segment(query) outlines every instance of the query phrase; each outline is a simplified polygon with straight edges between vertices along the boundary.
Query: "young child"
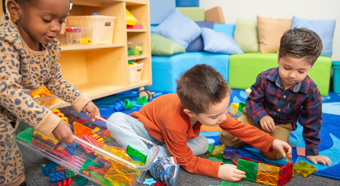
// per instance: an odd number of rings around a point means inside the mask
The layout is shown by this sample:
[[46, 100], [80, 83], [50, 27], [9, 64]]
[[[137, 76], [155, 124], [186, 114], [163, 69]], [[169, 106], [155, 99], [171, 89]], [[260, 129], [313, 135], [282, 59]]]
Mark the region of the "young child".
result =
[[[285, 150], [291, 157], [291, 147], [285, 142], [278, 140], [266, 133], [257, 129], [258, 128], [240, 122], [226, 113], [229, 105], [231, 90], [221, 74], [211, 67], [206, 65], [197, 65], [184, 73], [177, 83], [177, 94], [167, 94], [157, 98], [129, 116], [122, 113], [115, 113], [110, 116], [109, 121], [128, 131], [138, 135], [158, 145], [159, 149], [158, 160], [153, 163], [150, 169], [151, 175], [159, 181], [165, 182], [168, 186], [172, 186], [176, 185], [179, 166], [175, 163], [164, 163], [167, 157], [173, 156], [179, 165], [189, 172], [204, 175], [229, 181], [237, 181], [245, 177], [245, 173], [237, 169], [235, 165], [224, 164], [217, 162], [213, 162], [208, 159], [197, 157], [207, 152], [208, 146], [208, 142], [206, 138], [200, 134], [200, 129], [202, 125], [213, 126], [219, 125], [222, 129], [227, 131], [266, 153], [270, 153], [274, 149], [279, 150], [285, 157]], [[135, 147], [143, 153], [147, 153], [148, 147], [138, 139], [125, 137], [128, 136], [116, 127], [108, 124], [108, 128], [118, 142], [125, 148], [129, 145]]]
[[[302, 29], [292, 29], [285, 32], [281, 38], [278, 56], [278, 61], [279, 67], [273, 68], [263, 72], [258, 75], [256, 82], [252, 85], [250, 94], [246, 100], [246, 108], [243, 109], [243, 115], [238, 119], [241, 121], [257, 127], [265, 131], [275, 138], [288, 142], [291, 131], [297, 128], [296, 122], [298, 121], [304, 127], [303, 131], [303, 135], [306, 145], [305, 151], [307, 159], [316, 165], [318, 162], [329, 165], [332, 164], [329, 158], [324, 156], [320, 156], [318, 150], [318, 144], [320, 143], [319, 132], [321, 127], [322, 117], [322, 98], [316, 85], [307, 75], [321, 53], [322, 49], [322, 41], [316, 33], [310, 30], [301, 28]], [[245, 143], [226, 131], [220, 131], [220, 140], [227, 146], [238, 146]], [[270, 159], [281, 159], [282, 157], [279, 151], [274, 150], [271, 154], [265, 156]]]
[[[87, 96], [80, 92], [63, 78], [58, 61], [60, 50], [60, 44], [56, 39], [67, 16], [70, 8], [70, 0], [7, 0], [7, 7], [4, 0], [3, 1], [4, 12], [8, 21], [0, 25], [0, 94], [0, 185], [26, 185], [25, 180], [23, 161], [18, 147], [14, 140], [13, 131], [13, 127], [8, 121], [13, 115], [21, 121], [26, 123], [35, 129], [47, 135], [52, 132], [57, 139], [64, 143], [69, 144], [73, 142], [73, 137], [69, 124], [63, 121], [49, 110], [44, 107], [39, 105], [26, 93], [24, 93], [24, 89], [37, 89], [43, 84], [55, 95], [70, 103], [79, 112], [82, 110], [86, 111], [88, 116], [94, 119], [95, 115], [99, 115], [99, 110]], [[9, 21], [9, 17], [6, 13], [6, 6], [11, 16], [16, 22]]]

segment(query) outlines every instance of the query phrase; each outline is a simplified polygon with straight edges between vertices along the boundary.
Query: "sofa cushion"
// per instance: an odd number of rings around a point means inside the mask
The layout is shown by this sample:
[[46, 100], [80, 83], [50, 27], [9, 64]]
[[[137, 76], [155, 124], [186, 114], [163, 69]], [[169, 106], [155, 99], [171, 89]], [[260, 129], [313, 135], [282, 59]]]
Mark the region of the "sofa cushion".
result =
[[292, 28], [306, 28], [311, 30], [317, 33], [321, 39], [322, 40], [323, 48], [321, 55], [331, 57], [332, 55], [332, 44], [334, 33], [336, 20], [334, 19], [306, 19], [295, 16], [293, 16], [292, 21]]
[[234, 37], [235, 42], [239, 45], [243, 52], [249, 53], [254, 52], [259, 52], [259, 44], [257, 28], [257, 20], [255, 19], [236, 19], [236, 23]]
[[211, 29], [207, 28], [201, 28], [202, 32], [202, 36], [204, 44], [204, 50], [208, 52], [215, 53], [237, 54], [242, 54], [243, 52], [233, 39], [232, 36], [219, 32], [217, 32]]
[[214, 54], [203, 52], [187, 52], [189, 53], [178, 54], [167, 57], [165, 56], [152, 56], [152, 75], [153, 79], [152, 86], [149, 88], [154, 91], [167, 92], [172, 93], [176, 93], [176, 89], [177, 85], [176, 80], [180, 78], [181, 74], [187, 70], [198, 64], [206, 64], [211, 66], [219, 72], [224, 77], [226, 81], [228, 81], [229, 65], [229, 56], [231, 55], [225, 54]]
[[191, 20], [196, 21], [204, 21], [205, 19], [205, 9], [202, 7], [177, 7], [179, 11], [181, 11], [182, 14], [190, 18]]
[[[202, 36], [197, 37], [191, 44], [190, 42], [190, 44], [186, 50], [188, 52], [199, 52], [204, 51], [204, 45]], [[213, 21], [199, 21], [195, 23], [200, 27], [204, 27], [208, 28], [213, 29], [214, 23]]]
[[[229, 84], [231, 88], [240, 89], [246, 89], [251, 87], [251, 85], [255, 83], [257, 77], [261, 72], [274, 67], [278, 67], [277, 58], [278, 58], [277, 53], [265, 53], [267, 54], [259, 53], [244, 53], [246, 54], [235, 55], [231, 55], [229, 59]], [[322, 96], [327, 96], [329, 92], [330, 78], [330, 73], [331, 69], [332, 61], [330, 57], [320, 56], [317, 61], [309, 72], [308, 75], [316, 84]]]
[[186, 49], [190, 43], [196, 39], [201, 33], [201, 29], [200, 28], [196, 23], [186, 16], [184, 16], [178, 9], [174, 9], [176, 10], [172, 13], [161, 23], [154, 29], [151, 32], [156, 33], [174, 41], [181, 45], [184, 49]]
[[279, 50], [280, 40], [284, 32], [291, 28], [291, 25], [292, 19], [277, 19], [258, 16], [257, 17], [258, 34], [260, 46], [259, 47], [259, 51], [262, 53], [274, 53], [278, 51]]
[[151, 51], [152, 55], [163, 56], [167, 56], [179, 53], [185, 53], [185, 52], [184, 48], [177, 43], [158, 34], [154, 33], [152, 33], [151, 36]]

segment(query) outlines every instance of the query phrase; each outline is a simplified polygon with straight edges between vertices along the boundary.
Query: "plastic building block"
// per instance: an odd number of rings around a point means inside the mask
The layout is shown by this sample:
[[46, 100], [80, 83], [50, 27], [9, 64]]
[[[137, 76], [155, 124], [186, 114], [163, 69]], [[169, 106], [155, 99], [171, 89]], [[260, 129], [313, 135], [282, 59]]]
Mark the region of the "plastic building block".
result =
[[303, 161], [300, 161], [300, 162], [294, 165], [293, 168], [295, 172], [304, 177], [307, 177], [314, 173], [316, 170], [317, 172], [317, 168]]
[[147, 157], [148, 156], [142, 153], [136, 149], [132, 147], [129, 145], [128, 145], [126, 150], [127, 154], [129, 154], [131, 158], [135, 160], [133, 157], [137, 158], [138, 160], [136, 161], [140, 161], [145, 164]]
[[126, 110], [132, 109], [133, 108], [133, 104], [129, 99], [125, 99], [123, 102]]
[[230, 182], [224, 181], [222, 181], [219, 186], [242, 186], [242, 185]]
[[223, 156], [221, 155], [213, 155], [215, 156], [210, 156], [207, 158], [213, 162], [223, 162]]
[[237, 159], [241, 158], [240, 151], [238, 150], [226, 150], [225, 148], [223, 155], [223, 159]]
[[143, 29], [143, 25], [141, 24], [137, 24], [133, 25], [127, 25], [127, 29]]
[[100, 174], [96, 172], [92, 171], [89, 172], [89, 173], [92, 177], [96, 179], [100, 182], [105, 183], [103, 184], [111, 186], [112, 184], [107, 180]]
[[16, 135], [16, 139], [18, 139], [27, 143], [31, 143], [32, 137], [33, 137], [33, 133], [34, 129], [30, 127], [27, 128], [18, 134]]
[[145, 96], [141, 96], [143, 97], [137, 97], [137, 102], [139, 105], [143, 105], [147, 104], [147, 97]]
[[223, 164], [235, 164], [230, 160], [232, 159], [223, 159]]
[[53, 135], [52, 133], [48, 136], [45, 135], [35, 130], [33, 133], [33, 137], [35, 137], [43, 142], [45, 142], [50, 145], [55, 147], [59, 142]]
[[257, 183], [261, 183], [267, 185], [274, 185], [276, 186], [278, 183], [279, 178], [279, 174], [280, 168], [275, 166], [270, 165], [261, 163], [258, 163], [257, 177], [256, 181]]
[[126, 110], [125, 109], [125, 107], [123, 101], [119, 100], [116, 102], [115, 103], [113, 106], [114, 112], [118, 112]]
[[63, 143], [61, 144], [71, 155], [75, 155], [75, 153], [76, 143], [75, 142], [71, 143], [71, 144], [67, 146], [67, 145]]
[[285, 185], [286, 183], [290, 182], [292, 177], [293, 171], [293, 164], [291, 161], [290, 163], [286, 165], [281, 167], [280, 170], [278, 185], [279, 186]]
[[242, 110], [245, 106], [245, 103], [244, 102], [240, 102], [239, 104], [238, 111], [242, 112]]
[[214, 145], [212, 142], [211, 145], [210, 143], [207, 151], [206, 154], [211, 154], [214, 147]]
[[166, 186], [165, 183], [160, 182], [156, 182], [156, 183], [151, 186]]
[[243, 179], [250, 181], [255, 182], [256, 182], [257, 176], [258, 163], [253, 162], [241, 159], [238, 159], [237, 164], [237, 169], [244, 171], [246, 174], [246, 178]]
[[74, 121], [73, 124], [74, 135], [79, 136], [86, 135], [90, 134], [93, 130], [79, 123]]
[[129, 25], [135, 25], [137, 21], [137, 19], [131, 14], [129, 10], [126, 9], [126, 24]]
[[48, 176], [50, 172], [52, 172], [56, 170], [56, 167], [61, 166], [54, 162], [48, 162], [50, 163], [42, 164], [41, 169], [42, 167], [42, 173], [46, 176]]
[[66, 175], [65, 170], [61, 170], [59, 171], [50, 172], [49, 174], [49, 178], [50, 182], [58, 182], [66, 179]]
[[223, 154], [225, 147], [225, 145], [223, 144], [221, 145], [214, 146], [214, 147], [211, 153], [209, 154], [207, 154], [207, 156], [216, 155]]
[[237, 111], [239, 106], [239, 104], [233, 103], [231, 103], [231, 114], [236, 115], [237, 115]]
[[297, 147], [296, 148], [297, 156], [306, 157], [305, 150], [305, 148]]
[[84, 169], [85, 170], [89, 170], [88, 166], [89, 168], [89, 166], [96, 167], [100, 168], [100, 167], [96, 162], [91, 159], [89, 159], [85, 160], [85, 161], [79, 172], [82, 173]]
[[79, 186], [83, 186], [88, 183], [88, 179], [84, 178], [84, 177], [79, 176], [76, 178], [76, 182]]
[[144, 182], [143, 183], [143, 184], [151, 186], [153, 184], [157, 182], [152, 178], [146, 178]]

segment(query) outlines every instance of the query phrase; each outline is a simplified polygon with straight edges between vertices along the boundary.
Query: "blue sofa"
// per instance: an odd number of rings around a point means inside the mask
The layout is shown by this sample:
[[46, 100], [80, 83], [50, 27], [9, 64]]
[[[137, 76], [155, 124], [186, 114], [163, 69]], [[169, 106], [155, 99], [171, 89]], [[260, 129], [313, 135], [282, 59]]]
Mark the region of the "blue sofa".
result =
[[[188, 52], [186, 53], [178, 54], [170, 56], [152, 56], [152, 86], [148, 87], [153, 91], [156, 91], [174, 93], [176, 92], [176, 88], [177, 86], [176, 81], [181, 75], [184, 72], [197, 64], [207, 64], [211, 66], [221, 73], [224, 78], [228, 81], [229, 73], [229, 54], [215, 54], [204, 52]], [[214, 30], [218, 32], [222, 32], [226, 34], [233, 35], [235, 28], [235, 24], [214, 24]], [[151, 30], [156, 26], [152, 25]]]

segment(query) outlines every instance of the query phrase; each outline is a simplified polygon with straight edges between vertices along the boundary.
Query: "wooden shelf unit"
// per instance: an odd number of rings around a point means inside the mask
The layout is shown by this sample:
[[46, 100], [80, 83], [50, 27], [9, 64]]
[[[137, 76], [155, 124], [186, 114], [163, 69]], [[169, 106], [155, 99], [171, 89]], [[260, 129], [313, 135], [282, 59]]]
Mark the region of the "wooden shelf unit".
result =
[[[73, 6], [69, 16], [88, 15], [96, 14], [116, 17], [113, 34], [112, 44], [102, 45], [80, 45], [76, 46], [62, 45], [61, 55], [59, 60], [64, 78], [92, 99], [100, 98], [124, 91], [136, 88], [152, 85], [151, 60], [150, 29], [149, 4], [148, 0], [72, 0]], [[134, 83], [129, 83], [129, 73], [128, 60], [136, 59], [139, 62], [144, 63], [142, 76], [140, 82]], [[127, 51], [127, 42], [136, 41], [143, 42], [143, 54], [140, 56], [128, 56]], [[137, 18], [137, 24], [143, 25], [143, 29], [139, 29], [135, 30], [126, 28], [125, 10], [126, 8]]]

